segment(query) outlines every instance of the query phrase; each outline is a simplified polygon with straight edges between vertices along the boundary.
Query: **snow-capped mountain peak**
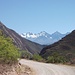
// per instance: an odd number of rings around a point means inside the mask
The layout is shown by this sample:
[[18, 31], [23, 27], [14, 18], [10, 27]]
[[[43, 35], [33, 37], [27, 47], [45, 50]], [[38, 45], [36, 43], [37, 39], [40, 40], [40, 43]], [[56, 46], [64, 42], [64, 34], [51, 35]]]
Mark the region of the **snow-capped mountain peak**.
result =
[[42, 36], [46, 37], [50, 35], [51, 34], [46, 33], [48, 32], [43, 31], [37, 34], [38, 37]]
[[41, 44], [46, 44], [44, 45], [48, 44], [51, 44], [59, 40], [68, 34], [61, 34], [61, 33], [57, 31], [52, 34], [50, 34], [44, 31], [41, 32], [37, 34], [31, 33], [32, 32], [22, 33], [21, 36], [31, 41]]
[[42, 35], [44, 35], [48, 34], [44, 31], [43, 31], [38, 34]]

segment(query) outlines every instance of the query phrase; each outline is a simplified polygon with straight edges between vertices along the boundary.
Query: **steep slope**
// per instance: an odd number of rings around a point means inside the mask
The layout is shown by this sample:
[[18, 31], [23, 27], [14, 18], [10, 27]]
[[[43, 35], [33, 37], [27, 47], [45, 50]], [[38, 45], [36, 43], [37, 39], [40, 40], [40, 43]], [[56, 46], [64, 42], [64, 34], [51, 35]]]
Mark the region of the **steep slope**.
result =
[[40, 53], [40, 52], [43, 47], [43, 46], [36, 43], [30, 41], [24, 38], [23, 38], [17, 33], [15, 31], [8, 28], [2, 23], [0, 21], [0, 30], [2, 30], [4, 35], [9, 36], [11, 38], [12, 38], [14, 44], [19, 48], [21, 49], [19, 50], [25, 50], [32, 54], [34, 54], [37, 53], [35, 54], [39, 53]]
[[37, 34], [36, 34], [30, 32], [26, 33], [22, 33], [21, 36], [31, 41], [44, 45], [48, 45], [53, 43], [59, 40], [67, 35], [69, 33], [63, 34], [61, 34], [61, 33], [57, 31], [52, 34], [50, 34], [44, 31], [41, 32]]
[[40, 54], [42, 57], [47, 58], [47, 57], [52, 55], [54, 52], [58, 53], [58, 54], [63, 56], [69, 61], [72, 63], [75, 63], [75, 30], [73, 31], [65, 37], [63, 38], [61, 38], [63, 39], [57, 42], [42, 49], [41, 53]]

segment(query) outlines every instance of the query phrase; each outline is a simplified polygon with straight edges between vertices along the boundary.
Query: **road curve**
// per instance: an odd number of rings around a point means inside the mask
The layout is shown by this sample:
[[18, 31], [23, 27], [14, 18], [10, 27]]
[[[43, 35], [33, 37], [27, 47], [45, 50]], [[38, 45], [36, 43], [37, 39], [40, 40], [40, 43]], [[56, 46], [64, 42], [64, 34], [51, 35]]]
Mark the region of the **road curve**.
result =
[[27, 65], [33, 69], [35, 73], [35, 75], [75, 75], [75, 67], [71, 66], [61, 65], [50, 64], [37, 62], [29, 60], [21, 59], [19, 62], [24, 65]]

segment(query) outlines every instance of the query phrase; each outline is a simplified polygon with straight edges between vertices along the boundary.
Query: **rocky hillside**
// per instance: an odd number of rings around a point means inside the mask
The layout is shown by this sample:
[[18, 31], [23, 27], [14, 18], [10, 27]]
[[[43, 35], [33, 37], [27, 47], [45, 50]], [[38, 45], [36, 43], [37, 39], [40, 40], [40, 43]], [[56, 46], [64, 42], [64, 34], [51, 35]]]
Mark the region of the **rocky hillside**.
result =
[[43, 47], [43, 46], [36, 43], [30, 41], [24, 38], [23, 38], [17, 33], [13, 30], [8, 28], [1, 22], [0, 23], [0, 30], [2, 30], [4, 35], [7, 37], [7, 36], [11, 38], [12, 38], [14, 44], [21, 50], [25, 50], [31, 54], [35, 54], [40, 53], [40, 52]]
[[56, 52], [57, 53], [61, 56], [63, 56], [69, 61], [67, 62], [74, 63], [75, 63], [75, 30], [73, 31], [68, 35], [66, 37], [62, 38], [63, 39], [57, 42], [42, 49], [41, 53], [39, 54], [43, 57], [46, 58], [46, 59], [54, 53]]

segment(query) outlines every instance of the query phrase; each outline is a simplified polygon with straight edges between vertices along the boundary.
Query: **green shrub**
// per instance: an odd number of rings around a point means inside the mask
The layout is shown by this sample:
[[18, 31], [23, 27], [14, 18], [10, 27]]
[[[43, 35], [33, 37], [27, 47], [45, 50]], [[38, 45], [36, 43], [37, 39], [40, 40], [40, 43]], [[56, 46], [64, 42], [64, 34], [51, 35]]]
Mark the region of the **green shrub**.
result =
[[32, 56], [30, 53], [24, 50], [23, 50], [21, 51], [20, 52], [21, 58], [30, 59]]
[[19, 55], [19, 50], [15, 45], [14, 47], [13, 42], [11, 38], [7, 37], [5, 37], [5, 36], [1, 34], [1, 31], [0, 34], [0, 63], [10, 63], [11, 64], [17, 62], [18, 57], [19, 59], [20, 53]]
[[34, 54], [32, 58], [33, 60], [40, 61], [44, 61], [44, 59], [38, 54]]
[[47, 59], [47, 62], [50, 63], [54, 63], [55, 61], [55, 60], [53, 56], [49, 56]]

